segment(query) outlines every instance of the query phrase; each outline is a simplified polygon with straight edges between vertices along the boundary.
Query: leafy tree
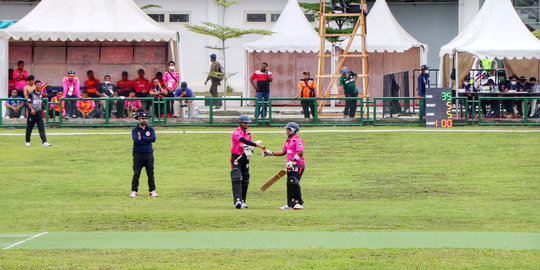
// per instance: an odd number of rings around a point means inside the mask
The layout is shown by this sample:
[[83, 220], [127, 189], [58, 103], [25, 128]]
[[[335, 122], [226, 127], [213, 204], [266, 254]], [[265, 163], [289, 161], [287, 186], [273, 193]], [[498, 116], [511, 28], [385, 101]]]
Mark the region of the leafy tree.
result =
[[159, 5], [150, 4], [148, 5], [142, 6], [141, 9], [143, 10], [153, 8], [163, 8]]
[[[343, 16], [342, 17], [336, 16], [328, 16], [327, 19], [327, 23], [326, 32], [330, 34], [343, 33], [350, 34], [353, 30], [356, 23], [359, 17]], [[307, 11], [305, 13], [312, 14], [315, 18], [319, 18], [320, 3], [306, 3], [302, 2], [298, 4]], [[326, 0], [326, 12], [332, 12], [332, 7], [330, 2]], [[341, 41], [338, 37], [326, 37], [331, 42], [336, 42]], [[351, 3], [357, 3], [359, 0], [345, 0], [347, 5]], [[330, 27], [334, 25], [338, 27], [336, 28]], [[318, 26], [314, 30], [319, 31]]]
[[[226, 48], [225, 44], [228, 39], [235, 38], [239, 38], [247, 34], [252, 34], [269, 35], [273, 33], [265, 30], [249, 29], [245, 30], [243, 29], [233, 28], [223, 25], [207, 22], [202, 22], [203, 25], [185, 25], [190, 31], [219, 39], [221, 42], [221, 46], [204, 46], [207, 48], [220, 51], [223, 57], [222, 70], [223, 74], [215, 74], [219, 76], [223, 76], [223, 82], [224, 86], [223, 89], [227, 89], [227, 79], [234, 74], [227, 73], [226, 58]], [[239, 4], [239, 1], [217, 0], [213, 0], [215, 4], [223, 7], [223, 18], [225, 18], [226, 9], [232, 5]], [[226, 90], [224, 90], [224, 96], [226, 96]], [[224, 108], [226, 111], [226, 103]]]

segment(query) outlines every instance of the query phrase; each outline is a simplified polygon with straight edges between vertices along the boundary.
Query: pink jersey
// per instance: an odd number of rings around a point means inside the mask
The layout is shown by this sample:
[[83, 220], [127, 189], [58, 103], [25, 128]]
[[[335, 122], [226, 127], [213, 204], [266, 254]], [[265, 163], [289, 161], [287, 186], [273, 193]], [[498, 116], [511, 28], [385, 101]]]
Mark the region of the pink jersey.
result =
[[179, 82], [180, 80], [179, 75], [177, 71], [166, 71], [163, 76], [163, 80], [165, 83], [165, 87], [169, 90], [176, 90], [180, 84]]
[[19, 78], [22, 80], [15, 80], [15, 88], [19, 90], [22, 90], [27, 84], [27, 80], [25, 79], [21, 79], [23, 78], [23, 75], [26, 79], [29, 75], [29, 74], [26, 70], [22, 70], [16, 69], [13, 72], [13, 78], [15, 79]]
[[71, 82], [67, 76], [65, 77], [64, 77], [62, 81], [63, 89], [63, 97], [66, 98], [67, 96], [71, 96], [75, 95], [79, 98], [81, 97], [80, 90], [80, 84], [78, 76], [74, 78]]
[[239, 126], [234, 132], [233, 130], [232, 139], [232, 144], [231, 153], [240, 155], [244, 153], [243, 146], [244, 144], [239, 139], [244, 138], [250, 141], [251, 141], [251, 134], [247, 130], [245, 131]]
[[[304, 150], [304, 146], [303, 141], [298, 135], [299, 134], [294, 134], [294, 135], [288, 138], [283, 149], [283, 151], [287, 151], [287, 161], [291, 161], [298, 152]], [[304, 158], [302, 155], [300, 158], [301, 159], [296, 162], [296, 166], [303, 166], [305, 165]]]

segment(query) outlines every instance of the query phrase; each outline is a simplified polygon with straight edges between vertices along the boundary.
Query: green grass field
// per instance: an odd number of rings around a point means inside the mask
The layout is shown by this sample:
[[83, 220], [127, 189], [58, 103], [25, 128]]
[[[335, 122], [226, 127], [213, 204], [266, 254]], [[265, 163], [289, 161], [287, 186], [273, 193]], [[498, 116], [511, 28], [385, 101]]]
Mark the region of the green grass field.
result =
[[[535, 269], [540, 267], [539, 166], [540, 133], [530, 128], [505, 128], [504, 131], [527, 131], [523, 132], [488, 132], [486, 128], [461, 128], [468, 132], [425, 132], [392, 130], [371, 128], [340, 128], [370, 132], [354, 133], [318, 132], [300, 132], [306, 144], [306, 171], [301, 182], [305, 205], [303, 211], [281, 211], [277, 208], [285, 204], [285, 183], [281, 180], [264, 193], [257, 187], [284, 166], [285, 158], [254, 156], [251, 162], [251, 184], [247, 202], [250, 209], [233, 209], [229, 172], [230, 134], [174, 133], [182, 129], [158, 129], [158, 140], [155, 145], [157, 191], [162, 197], [129, 199], [131, 175], [131, 139], [127, 129], [47, 129], [52, 148], [39, 147], [39, 138], [34, 135], [32, 147], [24, 148], [24, 136], [0, 136], [0, 170], [4, 187], [0, 201], [0, 249], [41, 232], [50, 233], [4, 251], [0, 251], [0, 268], [14, 269], [133, 268], [295, 268], [299, 269], [344, 268], [423, 268]], [[261, 237], [261, 248], [251, 247], [258, 232], [262, 235], [274, 232], [351, 233], [420, 233], [418, 238], [435, 233], [450, 233], [449, 239], [441, 238], [442, 247], [427, 244], [416, 247], [412, 238], [404, 239], [409, 245], [398, 246], [340, 245], [337, 238], [328, 238], [324, 245], [305, 246], [310, 239], [282, 240], [282, 247], [266, 249], [270, 236]], [[170, 249], [160, 249], [160, 237], [151, 234], [182, 232], [204, 235], [238, 233], [234, 242], [238, 248], [218, 245], [204, 237], [200, 249], [162, 243]], [[81, 242], [93, 233], [131, 233], [137, 238], [155, 240], [149, 247], [142, 244], [86, 246]], [[469, 238], [470, 246], [443, 245], [452, 239], [452, 233], [493, 233], [494, 243], [509, 242], [508, 236], [530, 237], [530, 241], [514, 239], [517, 247], [493, 244], [477, 245], [483, 239]], [[285, 136], [279, 133], [266, 133], [282, 129], [253, 129], [253, 139], [260, 139], [273, 151], [282, 148]], [[51, 134], [67, 132], [96, 133], [119, 133], [67, 136]], [[193, 129], [187, 131], [231, 131], [231, 128]], [[147, 186], [144, 172], [139, 193], [146, 195]], [[23, 134], [22, 130], [3, 130], [3, 134]], [[180, 236], [177, 241], [190, 242]], [[296, 248], [292, 241], [300, 241]]]

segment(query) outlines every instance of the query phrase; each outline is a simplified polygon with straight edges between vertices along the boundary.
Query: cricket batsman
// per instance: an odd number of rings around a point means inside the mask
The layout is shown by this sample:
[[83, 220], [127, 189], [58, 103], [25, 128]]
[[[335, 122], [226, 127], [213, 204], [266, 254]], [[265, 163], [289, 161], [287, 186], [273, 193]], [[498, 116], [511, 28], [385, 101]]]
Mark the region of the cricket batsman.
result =
[[262, 141], [252, 142], [251, 133], [247, 130], [251, 121], [248, 116], [243, 115], [238, 118], [239, 127], [233, 131], [232, 137], [231, 160], [231, 178], [234, 204], [237, 209], [244, 208], [249, 208], [246, 204], [247, 191], [249, 186], [249, 181], [250, 177], [249, 170], [249, 160], [251, 159], [253, 152], [253, 147], [261, 147], [264, 151], [265, 147], [261, 145]]
[[303, 209], [303, 201], [299, 182], [305, 170], [305, 164], [303, 155], [304, 153], [304, 142], [298, 134], [299, 130], [298, 124], [294, 122], [289, 122], [285, 127], [288, 138], [281, 152], [273, 152], [263, 148], [263, 157], [268, 156], [280, 156], [287, 155], [287, 161], [286, 165], [287, 175], [287, 204], [279, 208], [282, 210], [286, 210], [290, 209], [299, 210]]

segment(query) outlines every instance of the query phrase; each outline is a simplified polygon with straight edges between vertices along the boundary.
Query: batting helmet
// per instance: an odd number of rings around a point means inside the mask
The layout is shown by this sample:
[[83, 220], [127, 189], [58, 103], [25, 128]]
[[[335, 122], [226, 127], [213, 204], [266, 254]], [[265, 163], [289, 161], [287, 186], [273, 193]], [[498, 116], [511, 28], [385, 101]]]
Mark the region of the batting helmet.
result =
[[286, 129], [290, 129], [294, 132], [299, 132], [299, 125], [297, 123], [293, 122], [289, 122], [285, 127]]
[[251, 123], [251, 121], [248, 116], [244, 115], [240, 116], [238, 119], [238, 123]]

